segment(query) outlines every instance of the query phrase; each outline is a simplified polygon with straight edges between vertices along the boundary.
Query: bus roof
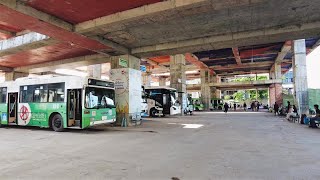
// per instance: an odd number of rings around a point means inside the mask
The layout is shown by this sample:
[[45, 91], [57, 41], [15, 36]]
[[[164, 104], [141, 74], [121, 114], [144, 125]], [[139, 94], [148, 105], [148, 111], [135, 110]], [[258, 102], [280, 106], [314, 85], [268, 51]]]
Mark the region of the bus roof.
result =
[[176, 89], [164, 86], [154, 86], [152, 87], [145, 87], [146, 91], [148, 89], [164, 89], [174, 91], [178, 91]]
[[0, 84], [0, 87], [9, 87], [15, 91], [19, 91], [19, 87], [22, 86], [32, 85], [43, 84], [62, 83], [65, 82], [66, 84], [65, 88], [70, 89], [74, 89], [81, 88], [86, 84], [88, 84], [88, 80], [91, 79], [109, 82], [113, 82], [108, 80], [103, 80], [95, 78], [88, 77], [70, 76], [54, 76], [52, 77], [34, 77], [18, 78], [17, 80], [13, 81], [7, 81], [3, 83]]

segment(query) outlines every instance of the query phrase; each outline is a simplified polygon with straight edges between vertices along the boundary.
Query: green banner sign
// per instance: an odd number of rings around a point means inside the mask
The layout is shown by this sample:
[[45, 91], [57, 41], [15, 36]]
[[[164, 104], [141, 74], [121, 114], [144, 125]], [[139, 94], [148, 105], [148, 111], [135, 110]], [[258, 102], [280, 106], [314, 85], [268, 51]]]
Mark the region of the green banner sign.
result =
[[120, 58], [119, 59], [119, 66], [126, 67], [128, 67], [128, 61], [126, 59]]

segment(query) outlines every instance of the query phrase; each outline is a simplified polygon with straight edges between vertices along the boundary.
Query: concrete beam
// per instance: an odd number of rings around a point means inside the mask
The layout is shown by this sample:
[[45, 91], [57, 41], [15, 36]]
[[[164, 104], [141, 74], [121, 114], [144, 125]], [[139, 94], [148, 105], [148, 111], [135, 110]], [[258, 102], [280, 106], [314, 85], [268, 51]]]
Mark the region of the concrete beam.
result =
[[199, 84], [189, 84], [185, 85], [187, 86], [187, 91], [201, 91], [201, 85]]
[[292, 47], [292, 41], [286, 41], [282, 47], [280, 53], [279, 51], [278, 55], [276, 59], [276, 62], [282, 62], [287, 54], [291, 51]]
[[[90, 36], [92, 37], [88, 37], [99, 42], [111, 48], [112, 48], [114, 52], [115, 51], [112, 55], [116, 55], [131, 54], [131, 50], [128, 48], [112, 41], [102, 37], [98, 36]], [[112, 50], [108, 50], [111, 51], [112, 51]]]
[[236, 64], [223, 66], [211, 66], [211, 69], [212, 67], [215, 71], [230, 70], [243, 69], [247, 69], [254, 68], [252, 69], [259, 67], [265, 67], [272, 66], [273, 64], [273, 62], [261, 62], [259, 63], [255, 62], [253, 63], [247, 63], [239, 65]]
[[37, 33], [33, 32], [20, 36], [19, 36], [5, 40], [0, 41], [0, 57], [25, 51], [33, 49], [35, 49], [50, 45], [55, 44], [59, 41], [55, 40], [54, 40], [47, 36]]
[[282, 47], [280, 52], [279, 52], [277, 57], [275, 61], [275, 65], [274, 63], [273, 66], [272, 66], [270, 71], [273, 72], [275, 71], [275, 66], [277, 63], [281, 63], [283, 62], [286, 55], [291, 51], [292, 47], [292, 41], [286, 41]]
[[255, 85], [253, 86], [266, 85], [277, 84], [282, 83], [282, 79], [275, 79], [271, 80], [267, 80], [255, 81], [239, 82], [228, 82], [212, 83], [208, 84], [212, 87], [222, 88], [229, 87], [238, 86], [236, 87], [246, 86], [250, 86]]
[[78, 57], [74, 58], [66, 59], [50, 62], [39, 64], [27, 66], [22, 67], [14, 68], [14, 71], [18, 72], [31, 73], [38, 73], [54, 71], [57, 69], [70, 69], [78, 67], [91, 65], [104, 63], [111, 62], [111, 58], [105, 55], [102, 55], [99, 54], [95, 55], [91, 55]]
[[96, 29], [105, 28], [115, 27], [133, 21], [138, 21], [144, 19], [152, 19], [152, 17], [158, 14], [163, 14], [188, 8], [205, 4], [205, 3], [210, 4], [210, 1], [206, 0], [169, 0], [144, 6], [129, 10], [98, 18], [77, 24], [75, 27], [75, 32], [82, 33], [87, 33], [91, 31], [95, 31]]
[[97, 41], [84, 36], [73, 32], [73, 25], [58, 18], [35, 9], [31, 7], [26, 5], [23, 1], [17, 0], [0, 0], [0, 10], [1, 12], [0, 21], [6, 22], [15, 26], [22, 27], [29, 30], [50, 36], [52, 38], [71, 43], [83, 48], [96, 52], [111, 49], [111, 47], [105, 45]]
[[232, 48], [233, 53], [237, 64], [239, 65], [242, 64], [240, 55], [239, 50], [238, 48]]
[[222, 76], [231, 76], [229, 77], [236, 75], [252, 74], [258, 74], [269, 73], [269, 70], [252, 70], [250, 71], [234, 71], [231, 73], [226, 72], [222, 73], [218, 73], [217, 75]]
[[210, 74], [216, 74], [212, 68], [210, 68], [196, 57], [196, 56], [190, 53], [186, 53], [185, 55], [186, 61], [187, 61], [198, 67], [200, 69], [208, 69], [210, 72]]
[[197, 57], [192, 54], [188, 53], [185, 54], [186, 61], [190, 62], [190, 63], [195, 65], [199, 67], [201, 69], [208, 69], [208, 66], [202, 62], [200, 61], [199, 60]]
[[237, 32], [220, 35], [211, 36], [202, 38], [197, 38], [154, 45], [140, 47], [132, 49], [132, 54], [136, 55], [140, 57], [145, 57], [160, 56], [166, 54], [173, 54], [190, 52], [194, 52], [206, 50], [220, 49], [234, 47], [253, 45], [258, 44], [256, 43], [263, 44], [272, 43], [282, 41], [287, 41], [289, 40], [310, 37], [317, 35], [319, 35], [320, 29], [320, 21], [308, 23], [274, 27], [243, 32]]
[[5, 72], [9, 72], [13, 71], [13, 68], [2, 66], [0, 66], [0, 71]]
[[171, 15], [179, 15], [183, 16], [182, 13], [191, 14], [193, 8], [197, 7], [201, 7], [202, 12], [212, 11], [235, 7], [254, 4], [262, 2], [266, 0], [255, 0], [251, 1], [245, 0], [230, 1], [212, 0], [167, 0], [160, 2], [156, 3], [147, 5], [132, 9], [106, 16], [80, 23], [75, 26], [75, 31], [84, 34], [97, 31], [99, 29], [105, 32], [118, 31], [123, 29], [125, 25], [137, 25], [146, 24], [152, 22], [157, 22], [164, 21], [168, 20], [174, 16]]
[[16, 33], [10, 32], [11, 31], [1, 30], [0, 28], [0, 33], [7, 34], [5, 35], [15, 36]]
[[[66, 41], [87, 49], [93, 48], [95, 50], [106, 49], [113, 49], [117, 51], [117, 54], [128, 54], [131, 52], [128, 48], [99, 36], [86, 37], [86, 36], [75, 33], [74, 32], [75, 27], [71, 24], [56, 17], [37, 10], [29, 6], [25, 5], [25, 2], [18, 0], [0, 0], [0, 5], [3, 5], [25, 15], [35, 18], [43, 23], [47, 23], [49, 29], [39, 30], [39, 28], [35, 29], [31, 29], [31, 30], [45, 34], [51, 37]], [[69, 39], [68, 36], [59, 36], [59, 31], [69, 34]], [[105, 45], [104, 49], [101, 45]], [[98, 48], [94, 48], [96, 46]], [[91, 45], [87, 44], [90, 43]]]
[[145, 59], [148, 63], [154, 66], [156, 66], [160, 68], [168, 70], [167, 69], [169, 68], [157, 62], [150, 59]]
[[71, 31], [72, 31], [73, 27], [72, 24], [66, 22], [56, 17], [37, 10], [29, 6], [25, 5], [25, 2], [18, 0], [0, 0], [0, 5], [2, 5], [12, 9], [18, 12], [29, 16], [34, 17], [44, 22], [47, 22], [57, 27]]

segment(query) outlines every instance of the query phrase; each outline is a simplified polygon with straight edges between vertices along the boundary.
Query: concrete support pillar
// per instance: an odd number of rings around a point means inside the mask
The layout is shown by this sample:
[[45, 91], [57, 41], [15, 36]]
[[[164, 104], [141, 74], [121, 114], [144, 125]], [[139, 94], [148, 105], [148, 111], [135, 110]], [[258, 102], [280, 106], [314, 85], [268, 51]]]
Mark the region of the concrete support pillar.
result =
[[295, 97], [297, 102], [295, 103], [299, 106], [298, 107], [300, 113], [298, 114], [307, 114], [309, 113], [308, 92], [307, 73], [306, 62], [306, 46], [305, 41], [306, 40], [303, 39], [299, 40], [295, 40], [294, 43], [294, 64], [293, 69], [294, 75], [294, 79]]
[[269, 88], [269, 103], [270, 107], [274, 107], [273, 106], [275, 103], [276, 102], [275, 97], [275, 89], [274, 85], [271, 85]]
[[183, 116], [183, 111], [186, 107], [187, 106], [186, 101], [187, 101], [186, 98], [186, 74], [185, 75], [186, 67], [185, 68], [186, 64], [185, 56], [181, 54], [178, 55], [170, 56], [170, 86], [173, 88], [177, 89], [177, 91], [179, 94], [179, 95], [178, 99], [181, 104], [181, 113]]
[[23, 77], [27, 77], [29, 75], [28, 73], [16, 72], [12, 71], [14, 72], [6, 72], [5, 75], [5, 81], [13, 81], [19, 78]]
[[200, 71], [201, 81], [201, 96], [202, 102], [204, 105], [204, 110], [209, 110], [210, 106], [211, 98], [211, 89], [209, 85], [210, 79], [210, 74], [208, 70], [204, 70], [204, 69]]
[[[221, 90], [218, 89], [214, 87], [211, 87], [211, 98], [221, 98]], [[221, 82], [221, 77], [214, 75], [212, 75], [210, 81], [210, 82], [214, 83], [218, 83]]]
[[141, 101], [142, 91], [141, 87], [142, 85], [142, 81], [140, 67], [140, 59], [130, 55], [124, 55], [119, 57], [112, 58], [111, 68], [110, 79], [115, 82], [115, 97], [117, 116], [117, 125], [124, 125], [123, 121], [130, 126], [133, 119], [141, 120]]
[[[221, 98], [221, 90], [217, 89], [215, 89], [215, 93], [213, 97], [217, 98]], [[221, 83], [221, 77], [219, 76], [214, 76], [214, 79], [213, 77], [212, 82]]]
[[166, 86], [166, 82], [167, 78], [163, 76], [160, 76], [159, 79], [159, 86]]
[[88, 71], [88, 76], [91, 77], [100, 79], [101, 77], [101, 64], [95, 64], [97, 65], [92, 65], [88, 66], [87, 73]]
[[145, 86], [151, 86], [151, 73], [147, 73], [149, 72], [145, 73], [142, 75], [142, 84]]
[[119, 56], [116, 56], [112, 58], [111, 65], [111, 69], [125, 68], [129, 68], [137, 70], [140, 70], [140, 59], [135, 57], [131, 55], [123, 55]]
[[282, 84], [275, 84], [275, 102], [276, 100], [277, 104], [279, 104], [283, 103], [283, 93], [282, 95], [283, 91]]
[[269, 103], [272, 108], [276, 101], [278, 105], [279, 105], [283, 103], [282, 88], [282, 84], [272, 84], [269, 88]]
[[[282, 88], [282, 84], [274, 84], [270, 86], [269, 91], [269, 103], [272, 108], [275, 103], [276, 101], [278, 105], [279, 105], [283, 103]], [[282, 75], [281, 62], [276, 62], [274, 65], [274, 71], [270, 71], [270, 79], [282, 79]]]
[[272, 79], [276, 79], [275, 72], [276, 71], [270, 71], [269, 78]]
[[282, 75], [281, 62], [280, 63], [276, 62], [275, 65], [275, 70], [274, 75], [275, 79], [282, 79]]

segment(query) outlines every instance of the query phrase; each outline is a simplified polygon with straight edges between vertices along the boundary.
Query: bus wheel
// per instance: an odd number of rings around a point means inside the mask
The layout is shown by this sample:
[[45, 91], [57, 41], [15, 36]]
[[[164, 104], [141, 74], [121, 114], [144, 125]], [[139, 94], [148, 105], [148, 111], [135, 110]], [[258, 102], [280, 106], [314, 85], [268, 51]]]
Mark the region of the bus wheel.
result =
[[59, 132], [63, 131], [64, 130], [63, 126], [63, 122], [62, 118], [60, 114], [57, 114], [53, 116], [51, 120], [52, 125], [51, 123], [51, 125], [54, 131]]
[[157, 110], [153, 108], [153, 109], [150, 110], [150, 116], [152, 117], [156, 117]]

